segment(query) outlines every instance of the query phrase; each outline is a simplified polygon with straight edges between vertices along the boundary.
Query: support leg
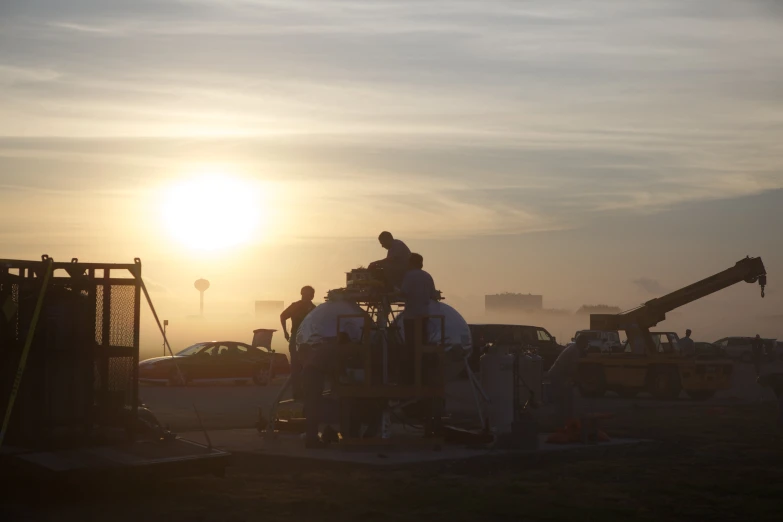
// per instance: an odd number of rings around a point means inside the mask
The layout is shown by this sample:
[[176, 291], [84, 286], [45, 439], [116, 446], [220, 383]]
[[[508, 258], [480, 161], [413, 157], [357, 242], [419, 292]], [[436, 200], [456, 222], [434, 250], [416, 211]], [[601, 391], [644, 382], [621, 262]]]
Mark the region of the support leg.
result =
[[482, 405], [479, 399], [477, 390], [480, 390], [485, 400], [488, 401], [487, 397], [477, 380], [469, 364], [467, 356], [464, 360], [466, 371], [469, 378], [471, 390], [475, 401], [480, 422], [480, 426], [483, 428], [485, 426], [485, 422]]
[[276, 419], [278, 407], [284, 395], [291, 385], [292, 376], [289, 376], [280, 390], [270, 408], [267, 427], [265, 435], [268, 438], [274, 437], [275, 419]]

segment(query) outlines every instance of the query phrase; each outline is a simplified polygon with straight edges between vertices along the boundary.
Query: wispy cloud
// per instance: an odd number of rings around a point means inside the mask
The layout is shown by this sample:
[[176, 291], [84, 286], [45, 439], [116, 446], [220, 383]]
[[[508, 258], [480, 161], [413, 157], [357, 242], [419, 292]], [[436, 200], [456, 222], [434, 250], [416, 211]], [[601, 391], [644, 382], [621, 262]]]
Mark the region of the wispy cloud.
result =
[[[0, 136], [36, 138], [33, 142], [1, 141], [0, 163], [6, 184], [66, 185], [59, 170], [68, 167], [71, 188], [81, 184], [105, 188], [178, 175], [199, 160], [234, 163], [256, 176], [293, 182], [314, 219], [322, 219], [331, 208], [351, 208], [356, 218], [330, 216], [334, 234], [363, 234], [378, 222], [376, 208], [400, 217], [401, 225], [423, 235], [507, 233], [579, 227], [593, 215], [657, 212], [690, 202], [731, 198], [782, 187], [783, 72], [772, 64], [783, 62], [782, 12], [770, 1], [636, 2], [624, 4], [606, 0], [537, 3], [448, 1], [328, 2], [236, 0], [105, 2], [97, 0], [17, 2], [0, 15]], [[57, 137], [82, 138], [78, 141], [56, 141]]]
[[665, 293], [665, 289], [663, 285], [656, 279], [651, 278], [647, 277], [643, 277], [637, 279], [633, 281], [633, 284], [640, 289], [649, 294], [653, 294], [658, 295]]

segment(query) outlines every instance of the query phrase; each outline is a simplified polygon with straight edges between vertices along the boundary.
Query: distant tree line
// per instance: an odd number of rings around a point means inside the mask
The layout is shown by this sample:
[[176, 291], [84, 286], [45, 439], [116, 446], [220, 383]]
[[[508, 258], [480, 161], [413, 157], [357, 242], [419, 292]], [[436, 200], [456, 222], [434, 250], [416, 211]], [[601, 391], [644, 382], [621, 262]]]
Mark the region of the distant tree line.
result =
[[596, 305], [583, 305], [577, 310], [576, 315], [602, 314], [617, 314], [622, 312], [622, 309], [620, 307], [602, 304]]

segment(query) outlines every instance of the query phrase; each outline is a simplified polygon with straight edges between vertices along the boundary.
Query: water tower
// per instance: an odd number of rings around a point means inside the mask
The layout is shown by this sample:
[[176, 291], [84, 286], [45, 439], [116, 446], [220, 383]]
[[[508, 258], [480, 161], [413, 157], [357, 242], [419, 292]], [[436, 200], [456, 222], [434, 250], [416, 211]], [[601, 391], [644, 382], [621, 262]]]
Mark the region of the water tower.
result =
[[210, 282], [204, 279], [199, 279], [195, 281], [194, 286], [200, 293], [200, 315], [203, 316], [204, 304], [204, 293], [210, 286]]

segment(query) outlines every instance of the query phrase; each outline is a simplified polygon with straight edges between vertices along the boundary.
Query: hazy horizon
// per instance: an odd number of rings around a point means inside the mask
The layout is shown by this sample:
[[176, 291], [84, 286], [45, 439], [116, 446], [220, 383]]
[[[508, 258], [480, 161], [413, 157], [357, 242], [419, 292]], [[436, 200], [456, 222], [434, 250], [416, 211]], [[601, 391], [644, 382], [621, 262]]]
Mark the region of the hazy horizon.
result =
[[[375, 238], [388, 229], [419, 253], [447, 299], [470, 320], [482, 320], [484, 294], [504, 291], [543, 294], [545, 307], [575, 310], [584, 304], [610, 304], [625, 309], [720, 271], [747, 255], [762, 257], [769, 273], [768, 298], [760, 300], [756, 286], [739, 285], [677, 311], [660, 329], [693, 328], [699, 340], [754, 333], [783, 338], [783, 323], [767, 318], [783, 314], [783, 244], [776, 229], [783, 221], [783, 70], [783, 8], [775, 1], [613, 2], [409, 2], [211, 0], [126, 2], [31, 0], [0, 3], [0, 238], [3, 258], [53, 258], [125, 263], [139, 256], [159, 314], [171, 320], [172, 340], [182, 344], [202, 335], [250, 340], [255, 299], [295, 300], [301, 285], [314, 285], [319, 301], [328, 289], [344, 285], [344, 273], [385, 255]], [[211, 280], [205, 303], [215, 323], [182, 331], [187, 317], [199, 313], [194, 280]], [[569, 340], [579, 321], [542, 323], [561, 340]], [[145, 314], [143, 349], [151, 352], [158, 341]], [[217, 180], [231, 180], [225, 191]]]

